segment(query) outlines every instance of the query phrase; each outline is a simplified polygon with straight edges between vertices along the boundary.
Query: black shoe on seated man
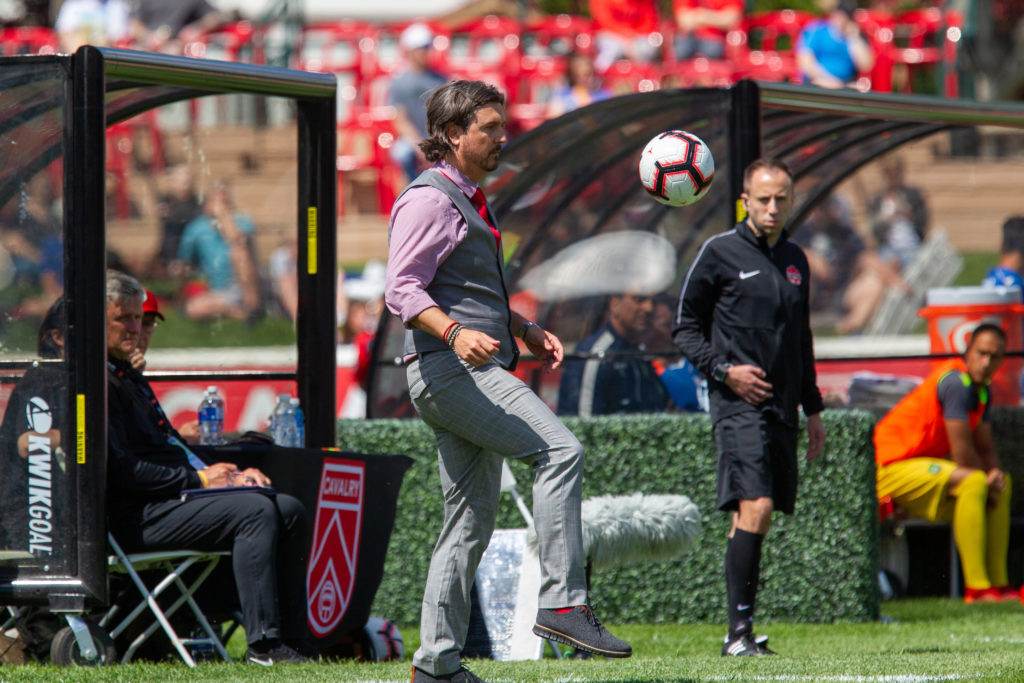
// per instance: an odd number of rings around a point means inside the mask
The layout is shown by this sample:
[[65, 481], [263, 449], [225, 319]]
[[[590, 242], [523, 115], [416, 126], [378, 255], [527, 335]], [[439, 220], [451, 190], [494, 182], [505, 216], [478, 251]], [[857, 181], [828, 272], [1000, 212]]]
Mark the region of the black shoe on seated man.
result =
[[743, 633], [731, 639], [727, 635], [721, 652], [722, 656], [760, 656], [775, 655], [775, 652], [767, 648], [768, 636], [754, 636], [749, 633]]
[[411, 683], [432, 683], [436, 681], [442, 681], [454, 683], [486, 683], [481, 679], [464, 666], [457, 671], [452, 673], [440, 675], [432, 675], [414, 666], [413, 665]]
[[305, 663], [311, 661], [278, 639], [263, 639], [249, 645], [245, 657], [246, 663], [264, 666], [271, 666], [281, 663]]
[[300, 638], [298, 639], [285, 639], [284, 643], [293, 650], [310, 661], [317, 661], [321, 659], [321, 654], [311, 638]]
[[608, 632], [593, 613], [589, 606], [582, 605], [564, 610], [550, 609], [539, 609], [533, 631], [538, 636], [598, 655], [616, 658], [631, 657], [632, 650], [629, 644]]

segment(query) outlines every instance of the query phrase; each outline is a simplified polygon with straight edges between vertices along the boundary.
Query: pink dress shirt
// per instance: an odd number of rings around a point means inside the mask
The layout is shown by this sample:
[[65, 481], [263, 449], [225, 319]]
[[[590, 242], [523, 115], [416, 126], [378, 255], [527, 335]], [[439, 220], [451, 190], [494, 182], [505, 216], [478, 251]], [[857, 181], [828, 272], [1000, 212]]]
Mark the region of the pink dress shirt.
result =
[[[437, 305], [425, 290], [431, 283], [439, 266], [466, 237], [469, 225], [447, 195], [431, 186], [418, 186], [409, 189], [397, 200], [391, 212], [388, 261], [386, 271], [385, 302], [390, 311], [401, 318], [407, 328], [410, 321], [425, 310]], [[443, 172], [469, 197], [473, 196], [478, 186], [448, 162], [441, 160], [432, 167], [431, 172]]]

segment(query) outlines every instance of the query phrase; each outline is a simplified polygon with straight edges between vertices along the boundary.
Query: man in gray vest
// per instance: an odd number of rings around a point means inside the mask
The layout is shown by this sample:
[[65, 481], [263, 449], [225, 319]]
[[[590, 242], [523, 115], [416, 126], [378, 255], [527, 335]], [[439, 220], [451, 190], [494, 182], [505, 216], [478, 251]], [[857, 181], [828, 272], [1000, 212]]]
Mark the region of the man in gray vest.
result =
[[446, 518], [430, 564], [421, 613], [420, 647], [413, 657], [413, 683], [440, 681], [472, 683], [482, 680], [462, 666], [460, 656], [467, 634], [473, 578], [494, 527], [504, 456], [528, 462], [534, 472], [533, 502], [541, 569], [539, 605], [534, 634], [609, 658], [631, 656], [631, 646], [607, 632], [588, 607], [580, 512], [583, 453], [582, 445], [530, 388], [510, 373], [519, 358], [515, 334], [549, 371], [560, 366], [564, 353], [559, 338], [510, 309], [503, 276], [502, 239], [478, 185], [496, 167], [506, 137], [503, 95], [490, 85], [474, 81], [454, 81], [435, 90], [427, 100], [428, 138], [419, 145], [433, 166], [415, 179], [396, 201], [391, 215], [385, 302], [406, 326], [405, 357], [411, 399], [420, 416], [435, 430]]

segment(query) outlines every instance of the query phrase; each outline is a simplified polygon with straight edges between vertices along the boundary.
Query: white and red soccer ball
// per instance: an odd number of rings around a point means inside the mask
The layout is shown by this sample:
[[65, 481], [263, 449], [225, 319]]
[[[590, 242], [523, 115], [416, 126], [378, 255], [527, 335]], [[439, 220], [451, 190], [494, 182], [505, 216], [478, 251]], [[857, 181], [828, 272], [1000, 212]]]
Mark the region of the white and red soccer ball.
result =
[[645, 146], [639, 162], [639, 174], [642, 185], [655, 200], [670, 206], [679, 207], [692, 204], [701, 199], [710, 188], [714, 177], [714, 160], [707, 144], [697, 136], [684, 130], [670, 130], [658, 134]]
[[390, 621], [378, 617], [370, 616], [363, 630], [369, 650], [366, 654], [366, 658], [372, 661], [390, 661], [401, 660], [405, 654], [404, 638], [396, 626]]

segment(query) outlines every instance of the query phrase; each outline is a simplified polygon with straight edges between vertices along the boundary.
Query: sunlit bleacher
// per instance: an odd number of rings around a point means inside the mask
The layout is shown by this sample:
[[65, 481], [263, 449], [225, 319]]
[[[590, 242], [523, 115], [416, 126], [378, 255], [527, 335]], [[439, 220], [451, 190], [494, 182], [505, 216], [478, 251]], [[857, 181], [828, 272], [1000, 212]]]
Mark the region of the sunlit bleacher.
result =
[[[394, 138], [393, 112], [387, 105], [387, 85], [402, 65], [398, 36], [408, 23], [334, 22], [307, 23], [288, 55], [288, 67], [335, 74], [338, 80], [339, 174], [339, 211], [343, 216], [355, 204], [347, 180], [358, 175], [370, 183], [375, 211], [388, 214], [402, 178], [387, 152]], [[477, 79], [492, 83], [507, 94], [510, 134], [520, 134], [544, 122], [546, 98], [564, 81], [568, 52], [593, 52], [595, 27], [587, 17], [562, 14], [522, 21], [511, 17], [483, 16], [453, 27], [434, 23], [433, 67], [450, 77]], [[725, 58], [677, 60], [672, 49], [674, 25], [667, 20], [648, 38], [662, 57], [657, 63], [615, 62], [601, 75], [607, 88], [618, 94], [669, 87], [726, 86], [742, 78], [778, 82], [799, 82], [794, 48], [801, 30], [816, 15], [789, 9], [750, 14], [727, 36]], [[961, 15], [932, 7], [893, 14], [875, 10], [858, 9], [855, 18], [877, 57], [870, 72], [860, 74], [856, 87], [862, 91], [915, 92], [928, 82], [932, 92], [955, 98], [959, 91], [956, 68], [961, 38]], [[267, 46], [275, 28], [241, 20], [212, 31], [181, 47], [185, 56], [267, 64]], [[116, 214], [123, 218], [129, 210], [126, 186], [131, 149], [140, 131], [111, 127], [107, 167], [120, 186], [115, 192]], [[56, 34], [46, 27], [17, 27], [0, 32], [0, 51], [4, 55], [56, 53]], [[159, 130], [151, 120], [133, 123], [148, 128], [140, 133], [153, 139], [154, 149], [159, 149]], [[157, 153], [151, 163], [164, 164]]]

